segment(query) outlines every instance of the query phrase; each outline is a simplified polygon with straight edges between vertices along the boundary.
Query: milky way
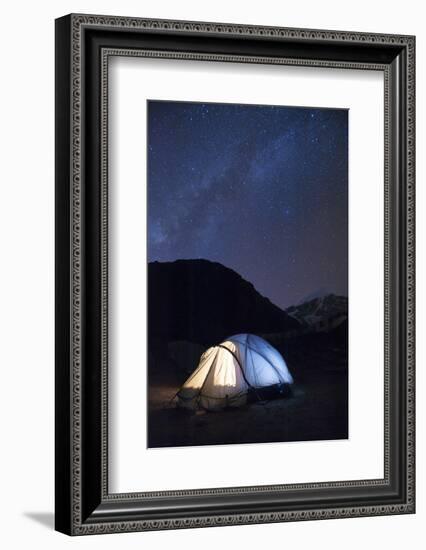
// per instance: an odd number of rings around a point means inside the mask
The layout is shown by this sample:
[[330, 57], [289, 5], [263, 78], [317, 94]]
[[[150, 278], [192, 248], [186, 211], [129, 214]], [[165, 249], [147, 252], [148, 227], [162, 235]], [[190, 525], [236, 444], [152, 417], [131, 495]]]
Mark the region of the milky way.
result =
[[341, 109], [324, 109], [293, 107], [158, 101], [148, 101], [148, 261], [172, 261], [178, 259], [203, 258], [219, 262], [233, 269], [254, 285], [257, 290], [282, 308], [297, 303], [313, 293], [326, 292], [347, 295], [348, 285], [348, 111]]

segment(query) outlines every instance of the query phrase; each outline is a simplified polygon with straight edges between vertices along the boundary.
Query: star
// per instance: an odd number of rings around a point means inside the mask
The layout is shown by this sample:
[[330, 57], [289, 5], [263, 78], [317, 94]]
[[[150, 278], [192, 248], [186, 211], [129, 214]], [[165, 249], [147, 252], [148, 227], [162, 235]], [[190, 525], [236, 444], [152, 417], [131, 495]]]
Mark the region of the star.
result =
[[347, 294], [347, 277], [348, 139], [348, 111], [341, 109], [158, 101], [148, 101], [148, 260], [165, 262], [183, 258], [204, 258], [219, 262], [236, 271], [280, 307], [288, 306], [321, 287], [331, 288], [336, 294]]

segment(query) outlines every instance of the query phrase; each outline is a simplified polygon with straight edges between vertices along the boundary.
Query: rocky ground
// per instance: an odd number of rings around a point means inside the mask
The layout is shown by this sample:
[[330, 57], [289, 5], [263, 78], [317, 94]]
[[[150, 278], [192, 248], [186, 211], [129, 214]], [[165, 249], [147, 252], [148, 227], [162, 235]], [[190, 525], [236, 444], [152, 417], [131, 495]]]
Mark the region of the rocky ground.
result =
[[[317, 335], [309, 340], [286, 342], [283, 354], [294, 377], [293, 396], [260, 402], [254, 402], [238, 409], [230, 409], [217, 412], [199, 411], [192, 413], [176, 408], [172, 398], [186, 378], [182, 370], [165, 364], [169, 360], [159, 357], [156, 370], [151, 369], [149, 384], [148, 421], [149, 447], [204, 445], [343, 439], [348, 438], [348, 390], [347, 351], [336, 345], [335, 339]], [[274, 344], [281, 348], [275, 337]]]

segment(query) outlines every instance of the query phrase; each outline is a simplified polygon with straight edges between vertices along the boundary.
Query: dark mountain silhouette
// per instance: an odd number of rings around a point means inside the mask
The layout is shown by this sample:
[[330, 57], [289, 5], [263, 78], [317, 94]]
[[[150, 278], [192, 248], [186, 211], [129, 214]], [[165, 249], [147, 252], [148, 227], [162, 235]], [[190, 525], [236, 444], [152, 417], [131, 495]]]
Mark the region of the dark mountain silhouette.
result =
[[208, 345], [214, 344], [233, 334], [244, 332], [263, 334], [297, 329], [300, 325], [298, 321], [290, 316], [262, 295], [247, 281], [234, 271], [218, 263], [200, 259], [195, 260], [179, 260], [172, 262], [152, 262], [148, 264], [148, 315], [149, 339], [151, 344], [163, 341], [183, 340]]

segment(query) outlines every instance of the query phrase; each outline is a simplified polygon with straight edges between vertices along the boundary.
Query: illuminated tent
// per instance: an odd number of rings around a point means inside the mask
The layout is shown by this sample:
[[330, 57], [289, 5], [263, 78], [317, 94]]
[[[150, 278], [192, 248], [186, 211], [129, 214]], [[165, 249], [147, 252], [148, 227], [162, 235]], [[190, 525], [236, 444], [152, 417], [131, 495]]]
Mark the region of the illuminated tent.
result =
[[251, 334], [238, 334], [227, 339], [220, 344], [210, 348], [202, 355], [198, 366], [191, 376], [185, 382], [176, 395], [178, 405], [190, 409], [203, 408], [209, 410], [218, 410], [228, 407], [237, 407], [246, 403], [249, 396], [253, 395], [259, 399], [263, 389], [276, 389], [279, 393], [283, 393], [284, 388], [293, 382], [292, 377], [283, 358], [278, 351], [262, 338]]

